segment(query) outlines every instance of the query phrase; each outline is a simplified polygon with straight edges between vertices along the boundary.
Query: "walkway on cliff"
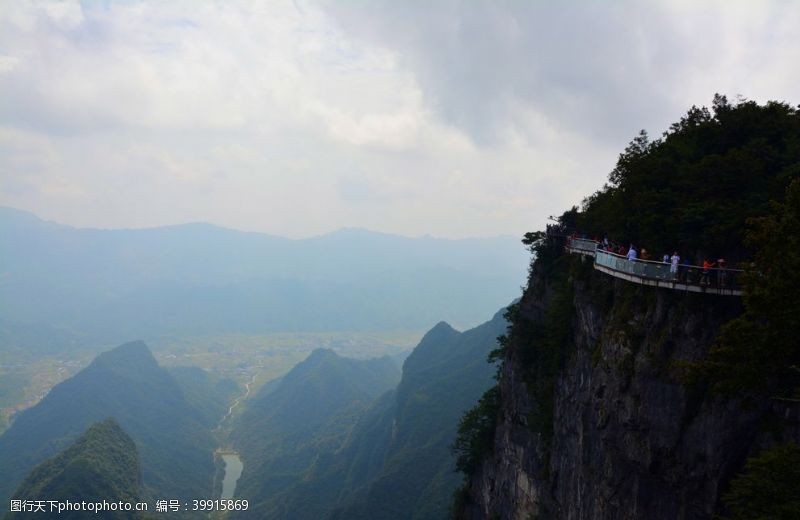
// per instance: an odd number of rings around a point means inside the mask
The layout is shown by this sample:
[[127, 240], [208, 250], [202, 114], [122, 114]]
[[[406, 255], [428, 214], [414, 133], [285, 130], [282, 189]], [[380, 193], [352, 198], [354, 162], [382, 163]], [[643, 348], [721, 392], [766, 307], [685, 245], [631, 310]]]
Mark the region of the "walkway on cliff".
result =
[[567, 237], [567, 252], [593, 257], [594, 261], [594, 269], [617, 278], [642, 285], [659, 287], [682, 291], [732, 296], [741, 296], [742, 292], [739, 280], [742, 271], [737, 269], [715, 268], [704, 269], [700, 266], [680, 265], [677, 273], [671, 273], [669, 264], [661, 262], [636, 259], [630, 260], [623, 256], [602, 249], [597, 241], [593, 240]]

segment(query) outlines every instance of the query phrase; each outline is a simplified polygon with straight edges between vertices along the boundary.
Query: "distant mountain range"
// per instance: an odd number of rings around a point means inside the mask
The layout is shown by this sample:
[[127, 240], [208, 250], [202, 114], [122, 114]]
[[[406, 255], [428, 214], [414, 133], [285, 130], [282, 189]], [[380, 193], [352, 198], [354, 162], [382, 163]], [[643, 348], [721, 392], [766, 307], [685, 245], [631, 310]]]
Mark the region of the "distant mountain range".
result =
[[400, 381], [385, 360], [358, 361], [341, 358], [330, 351], [318, 350], [289, 373], [277, 387], [266, 388], [252, 401], [234, 429], [234, 443], [241, 453], [245, 469], [236, 491], [237, 498], [248, 499], [252, 507], [246, 512], [235, 514], [235, 518], [300, 519], [340, 518], [345, 519], [439, 519], [447, 516], [453, 493], [460, 481], [450, 449], [462, 413], [491, 385], [495, 368], [486, 362], [487, 354], [496, 347], [496, 339], [507, 328], [501, 312], [489, 322], [462, 333], [442, 321], [427, 333], [405, 362]]
[[[227, 385], [215, 383], [205, 391], [201, 389], [204, 379], [190, 372], [179, 376], [192, 391], [187, 393], [175, 378], [159, 366], [143, 342], [131, 342], [99, 355], [89, 366], [71, 378], [55, 386], [43, 400], [35, 406], [20, 413], [10, 427], [0, 438], [0, 503], [7, 504], [10, 495], [32, 468], [71, 444], [93, 423], [111, 417], [128, 433], [135, 443], [140, 457], [144, 497], [151, 499], [178, 499], [184, 501], [211, 496], [214, 470], [213, 452], [215, 445], [209, 433], [223, 411], [224, 400], [212, 395], [218, 392], [229, 392]], [[193, 406], [194, 401], [204, 401], [215, 410]]]
[[192, 335], [227, 332], [268, 332], [279, 331], [424, 329], [442, 319], [461, 325], [474, 324], [518, 295], [528, 263], [527, 253], [515, 237], [453, 240], [403, 237], [350, 228], [322, 236], [299, 240], [223, 229], [204, 223], [135, 230], [80, 229], [41, 220], [34, 215], [10, 208], [0, 208], [0, 346], [53, 349], [71, 342], [121, 342], [133, 337], [147, 338], [170, 334]]

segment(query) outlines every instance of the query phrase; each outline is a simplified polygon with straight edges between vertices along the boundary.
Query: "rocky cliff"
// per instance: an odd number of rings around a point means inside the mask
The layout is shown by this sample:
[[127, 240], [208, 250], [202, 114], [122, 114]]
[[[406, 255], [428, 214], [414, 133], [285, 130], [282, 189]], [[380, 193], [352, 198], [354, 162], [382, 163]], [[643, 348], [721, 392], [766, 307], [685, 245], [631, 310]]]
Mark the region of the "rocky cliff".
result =
[[501, 399], [492, 448], [483, 454], [467, 482], [455, 515], [472, 519], [584, 518], [625, 519], [709, 518], [721, 510], [721, 495], [749, 456], [763, 448], [788, 440], [800, 441], [800, 410], [796, 403], [769, 399], [743, 401], [716, 396], [700, 380], [686, 380], [684, 366], [705, 357], [721, 326], [742, 311], [739, 298], [685, 293], [639, 286], [607, 276], [593, 269], [590, 260], [561, 252], [559, 244], [551, 244], [549, 257], [535, 263], [506, 340], [499, 384]]

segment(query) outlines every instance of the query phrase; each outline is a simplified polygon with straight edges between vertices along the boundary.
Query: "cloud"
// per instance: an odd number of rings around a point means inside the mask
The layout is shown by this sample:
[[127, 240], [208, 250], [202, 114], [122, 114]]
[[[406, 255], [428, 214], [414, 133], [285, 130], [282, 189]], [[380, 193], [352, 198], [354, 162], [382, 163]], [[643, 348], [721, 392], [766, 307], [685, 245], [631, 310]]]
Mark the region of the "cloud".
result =
[[143, 226], [198, 220], [292, 236], [316, 234], [349, 225], [415, 235], [468, 236], [523, 232], [542, 225], [547, 215], [559, 212], [601, 185], [620, 150], [641, 127], [659, 133], [693, 104], [707, 103], [715, 91], [757, 99], [791, 99], [800, 80], [800, 46], [794, 37], [800, 14], [796, 3], [695, 3], [582, 2], [565, 6], [547, 2], [429, 2], [235, 1], [220, 3], [185, 1], [54, 2], [0, 0], [0, 204], [25, 208], [52, 219], [78, 225]]
[[446, 120], [468, 132], [476, 141], [490, 145], [508, 138], [509, 133], [521, 133], [536, 141], [541, 125], [529, 125], [528, 116], [533, 113], [548, 126], [616, 144], [620, 137], [630, 137], [638, 127], [662, 128], [694, 103], [707, 102], [715, 91], [737, 93], [762, 100], [793, 96], [800, 73], [796, 67], [787, 67], [798, 55], [796, 28], [800, 22], [800, 6], [791, 2], [708, 2], [701, 4], [685, 2], [577, 2], [571, 3], [502, 1], [498, 2], [447, 0], [429, 3], [380, 0], [367, 3], [326, 1], [324, 7], [347, 32], [369, 43], [394, 49], [401, 64], [415, 72], [428, 103]]

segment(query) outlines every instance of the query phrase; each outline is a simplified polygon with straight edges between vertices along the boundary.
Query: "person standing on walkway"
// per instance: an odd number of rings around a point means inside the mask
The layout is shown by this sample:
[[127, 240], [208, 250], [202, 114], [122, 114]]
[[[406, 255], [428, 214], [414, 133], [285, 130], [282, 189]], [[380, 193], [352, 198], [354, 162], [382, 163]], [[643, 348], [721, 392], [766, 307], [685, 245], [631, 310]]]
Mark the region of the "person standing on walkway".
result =
[[[680, 260], [680, 256], [679, 256], [677, 251], [674, 251], [671, 257], [669, 257], [670, 263], [670, 273], [673, 279], [678, 279], [678, 268]], [[667, 255], [664, 256], [667, 257]]]
[[726, 263], [725, 259], [721, 258], [717, 260], [718, 270], [718, 285], [722, 287], [727, 286], [727, 280]]
[[637, 252], [634, 245], [632, 244], [631, 244], [627, 253], [627, 259], [630, 261], [635, 261], [637, 257]]
[[703, 268], [701, 277], [700, 282], [703, 285], [709, 285], [709, 277], [711, 269], [714, 267], [715, 263], [706, 258], [703, 262]]

